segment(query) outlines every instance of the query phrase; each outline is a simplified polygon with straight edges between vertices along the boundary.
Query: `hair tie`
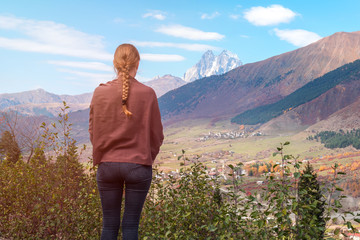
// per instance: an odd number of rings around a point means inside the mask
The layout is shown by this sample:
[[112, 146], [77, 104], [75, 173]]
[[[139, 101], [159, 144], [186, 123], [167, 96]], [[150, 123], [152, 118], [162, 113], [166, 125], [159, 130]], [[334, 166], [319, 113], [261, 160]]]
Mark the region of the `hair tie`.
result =
[[122, 105], [126, 105], [127, 100], [125, 99], [122, 100]]

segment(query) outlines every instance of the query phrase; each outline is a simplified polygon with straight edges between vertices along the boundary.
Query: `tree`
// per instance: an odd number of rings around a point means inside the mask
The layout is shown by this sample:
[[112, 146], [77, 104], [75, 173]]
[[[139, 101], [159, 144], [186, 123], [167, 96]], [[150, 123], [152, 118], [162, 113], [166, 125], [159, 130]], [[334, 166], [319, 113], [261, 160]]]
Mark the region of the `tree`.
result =
[[299, 219], [297, 223], [297, 227], [298, 235], [297, 239], [323, 239], [326, 227], [326, 223], [323, 215], [325, 210], [325, 202], [321, 192], [319, 183], [317, 179], [317, 175], [314, 171], [312, 166], [308, 162], [300, 176], [299, 185], [299, 204], [298, 211]]
[[42, 117], [34, 116], [24, 116], [20, 115], [17, 111], [13, 110], [9, 110], [5, 112], [0, 112], [0, 133], [7, 131], [11, 134], [17, 143], [27, 163], [29, 162], [35, 150], [38, 146], [38, 141], [41, 135], [40, 126], [43, 121]]
[[16, 142], [15, 138], [9, 131], [5, 131], [2, 135], [0, 141], [0, 156], [1, 154], [3, 158], [4, 156], [8, 162], [9, 161], [15, 163], [19, 160], [21, 152], [17, 142]]

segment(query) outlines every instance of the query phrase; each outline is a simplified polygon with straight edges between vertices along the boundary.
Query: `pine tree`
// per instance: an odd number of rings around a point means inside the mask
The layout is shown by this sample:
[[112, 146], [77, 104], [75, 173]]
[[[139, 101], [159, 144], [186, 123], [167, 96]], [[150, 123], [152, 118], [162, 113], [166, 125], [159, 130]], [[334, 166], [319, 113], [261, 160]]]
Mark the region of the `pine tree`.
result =
[[314, 171], [312, 166], [308, 162], [304, 170], [301, 174], [299, 182], [299, 199], [298, 216], [297, 229], [298, 233], [297, 235], [297, 239], [323, 239], [325, 230], [326, 223], [323, 215], [325, 208], [325, 202], [321, 192], [319, 183], [317, 179], [317, 175]]
[[15, 135], [14, 137], [9, 131], [4, 131], [0, 139], [0, 155], [2, 155], [7, 161], [15, 163], [18, 161], [20, 157], [21, 151], [18, 144], [15, 139]]

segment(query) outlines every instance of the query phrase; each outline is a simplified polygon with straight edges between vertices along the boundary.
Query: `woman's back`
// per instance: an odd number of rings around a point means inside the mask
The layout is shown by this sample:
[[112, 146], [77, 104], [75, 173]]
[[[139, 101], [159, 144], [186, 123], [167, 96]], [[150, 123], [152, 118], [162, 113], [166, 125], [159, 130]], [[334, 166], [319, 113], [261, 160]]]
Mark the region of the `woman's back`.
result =
[[129, 78], [129, 97], [127, 103], [128, 109], [133, 113], [130, 118], [125, 115], [121, 108], [122, 88], [121, 90], [122, 83], [117, 79], [101, 85], [95, 89], [90, 108], [90, 119], [89, 126], [90, 136], [93, 146], [93, 150], [94, 166], [100, 162], [131, 162], [146, 165], [152, 165], [154, 158], [157, 154], [163, 138], [162, 133], [162, 128], [157, 99], [154, 90], [137, 81], [135, 78]]

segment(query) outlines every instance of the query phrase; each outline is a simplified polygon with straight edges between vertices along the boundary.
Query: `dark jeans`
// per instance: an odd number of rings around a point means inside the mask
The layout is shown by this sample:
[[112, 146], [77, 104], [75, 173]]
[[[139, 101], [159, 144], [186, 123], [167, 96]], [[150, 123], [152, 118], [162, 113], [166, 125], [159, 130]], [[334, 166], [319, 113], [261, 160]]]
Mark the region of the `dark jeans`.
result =
[[120, 225], [121, 206], [123, 194], [123, 190], [125, 189], [125, 204], [124, 213], [121, 226], [123, 240], [138, 240], [138, 230], [140, 217], [144, 202], [150, 186], [152, 178], [152, 167], [133, 163], [104, 162], [99, 165], [97, 172], [97, 180], [101, 201], [103, 213], [103, 225], [102, 229], [101, 240], [117, 239]]

